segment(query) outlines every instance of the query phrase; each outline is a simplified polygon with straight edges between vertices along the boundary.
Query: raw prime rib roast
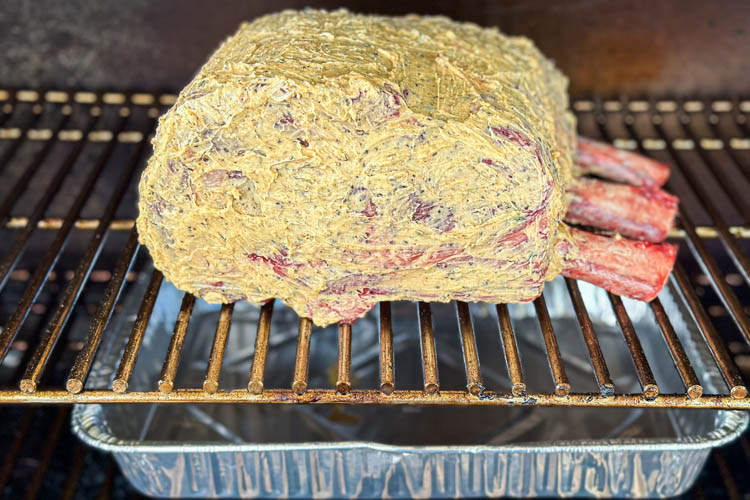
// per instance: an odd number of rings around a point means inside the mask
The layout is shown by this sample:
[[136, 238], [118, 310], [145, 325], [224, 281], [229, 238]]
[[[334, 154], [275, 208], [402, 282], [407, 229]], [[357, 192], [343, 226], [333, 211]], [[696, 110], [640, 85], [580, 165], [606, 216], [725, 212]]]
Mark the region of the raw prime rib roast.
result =
[[[559, 274], [588, 281], [621, 295], [649, 301], [659, 292], [674, 263], [676, 247], [663, 243], [675, 215], [677, 199], [659, 189], [669, 173], [668, 167], [596, 142], [576, 138], [574, 117], [568, 110], [565, 78], [528, 40], [439, 17], [381, 17], [357, 15], [342, 11], [284, 11], [244, 25], [218, 49], [159, 122], [153, 154], [141, 179], [138, 230], [158, 269], [178, 287], [213, 303], [246, 300], [258, 304], [275, 296], [318, 325], [354, 321], [382, 300], [528, 302], [540, 295], [545, 282]], [[577, 226], [597, 226], [613, 236], [592, 233], [565, 224], [566, 219]]]

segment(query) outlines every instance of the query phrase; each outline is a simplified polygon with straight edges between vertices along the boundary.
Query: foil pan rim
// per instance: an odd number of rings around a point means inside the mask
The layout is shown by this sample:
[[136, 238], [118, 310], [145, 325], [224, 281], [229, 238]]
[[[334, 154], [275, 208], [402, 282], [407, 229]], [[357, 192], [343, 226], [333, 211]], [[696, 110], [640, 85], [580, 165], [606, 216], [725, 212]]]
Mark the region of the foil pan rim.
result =
[[248, 443], [238, 444], [222, 442], [185, 442], [174, 444], [158, 441], [124, 440], [112, 435], [101, 420], [101, 405], [77, 405], [73, 408], [72, 429], [76, 436], [87, 444], [103, 451], [125, 453], [132, 452], [157, 454], [164, 453], [219, 453], [321, 450], [363, 450], [393, 453], [523, 453], [564, 453], [587, 452], [599, 453], [617, 451], [684, 451], [705, 450], [723, 445], [739, 437], [746, 429], [750, 420], [750, 415], [744, 411], [712, 410], [693, 410], [717, 412], [715, 428], [704, 435], [670, 438], [642, 438], [602, 440], [586, 440], [538, 442], [534, 444], [480, 445], [392, 445], [367, 441], [310, 442], [288, 443]]

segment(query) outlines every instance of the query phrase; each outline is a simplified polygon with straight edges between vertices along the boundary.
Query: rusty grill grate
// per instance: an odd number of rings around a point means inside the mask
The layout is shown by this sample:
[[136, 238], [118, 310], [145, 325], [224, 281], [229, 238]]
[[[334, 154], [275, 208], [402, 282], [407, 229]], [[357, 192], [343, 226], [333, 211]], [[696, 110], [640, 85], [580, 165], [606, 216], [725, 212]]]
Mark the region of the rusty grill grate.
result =
[[[580, 393], [570, 386], [544, 297], [534, 302], [554, 385], [544, 394], [527, 391], [522, 363], [507, 305], [496, 305], [504, 356], [512, 385], [509, 394], [484, 390], [470, 310], [466, 303], [455, 304], [466, 375], [466, 391], [441, 390], [430, 304], [418, 303], [424, 390], [398, 390], [395, 378], [390, 303], [380, 304], [380, 383], [378, 389], [359, 389], [351, 383], [351, 325], [340, 324], [336, 384], [329, 389], [307, 389], [312, 323], [301, 317], [294, 366], [289, 367], [292, 383], [288, 389], [264, 389], [264, 373], [274, 302], [262, 306], [247, 388], [221, 392], [218, 382], [234, 306], [222, 306], [202, 388], [175, 388], [174, 382], [195, 299], [185, 294], [159, 378], [150, 392], [129, 392], [128, 385], [164, 277], [158, 270], [153, 272], [115, 374], [111, 389], [84, 390], [85, 382], [97, 351], [139, 250], [133, 219], [117, 217], [144, 161], [157, 116], [176, 99], [174, 95], [48, 91], [0, 91], [0, 141], [8, 142], [0, 157], [0, 170], [2, 174], [25, 143], [42, 143], [0, 202], [0, 227], [13, 236], [0, 246], [0, 291], [7, 292], [9, 281], [25, 281], [25, 288], [0, 332], [0, 359], [5, 359], [41, 292], [55, 276], [56, 266], [74, 231], [88, 244], [75, 256], [77, 267], [70, 275], [13, 386], [0, 389], [1, 403], [201, 402], [435, 404], [490, 405], [537, 404], [544, 405], [721, 408], [750, 409], [750, 399], [740, 373], [681, 264], [677, 265], [671, 278], [688, 307], [729, 388], [726, 394], [706, 394], [659, 299], [649, 305], [686, 390], [675, 394], [661, 394], [649, 364], [665, 360], [648, 360], [620, 297], [608, 296], [636, 369], [642, 392], [621, 394], [614, 385], [576, 281], [565, 280], [591, 362], [599, 393]], [[690, 254], [721, 301], [742, 338], [750, 344], [750, 318], [707, 246], [717, 238], [744, 283], [750, 286], [750, 260], [741, 247], [750, 236], [750, 200], [735, 179], [750, 181], [750, 100], [596, 100], [574, 101], [582, 133], [671, 162], [675, 173], [670, 190], [679, 194], [685, 203], [671, 237], [683, 243], [682, 260]], [[107, 285], [63, 387], [38, 387], [68, 321], [75, 312], [83, 290], [99, 276]], [[30, 208], [17, 215], [41, 164], [58, 143], [68, 143], [68, 149], [48, 185]], [[120, 144], [132, 145], [124, 166], [117, 171], [114, 188], [92, 217], [83, 212]], [[81, 162], [93, 164], [76, 186], [76, 196], [62, 217], [47, 213], [59, 189]], [[130, 232], [115, 262], [103, 272], [94, 270], [109, 234]], [[43, 241], [43, 251], [27, 271], [18, 267], [31, 242]], [[83, 151], [94, 142], [101, 146], [92, 160]], [[104, 115], [113, 117], [111, 125], [101, 126]], [[709, 224], [697, 225], [694, 221], [707, 215]], [[134, 115], [141, 116], [140, 127], [133, 128]], [[708, 181], [698, 174], [709, 172]], [[742, 223], [729, 224], [732, 217]]]

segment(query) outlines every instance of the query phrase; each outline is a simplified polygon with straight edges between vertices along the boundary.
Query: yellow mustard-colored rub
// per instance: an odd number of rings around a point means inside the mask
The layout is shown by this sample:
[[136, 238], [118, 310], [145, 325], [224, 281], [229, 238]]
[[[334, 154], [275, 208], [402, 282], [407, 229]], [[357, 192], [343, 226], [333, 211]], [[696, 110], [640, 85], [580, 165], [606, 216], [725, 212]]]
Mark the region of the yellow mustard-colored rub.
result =
[[275, 296], [319, 325], [356, 319], [381, 300], [401, 300], [522, 302], [537, 297], [545, 281], [559, 274], [561, 263], [554, 244], [570, 237], [564, 228], [565, 190], [572, 177], [575, 129], [566, 94], [567, 79], [524, 37], [508, 37], [497, 31], [438, 17], [386, 17], [308, 10], [280, 12], [245, 24], [218, 49], [159, 122], [153, 154], [141, 179], [138, 227], [141, 242], [147, 246], [157, 267], [178, 287], [214, 303], [244, 300], [257, 303]]

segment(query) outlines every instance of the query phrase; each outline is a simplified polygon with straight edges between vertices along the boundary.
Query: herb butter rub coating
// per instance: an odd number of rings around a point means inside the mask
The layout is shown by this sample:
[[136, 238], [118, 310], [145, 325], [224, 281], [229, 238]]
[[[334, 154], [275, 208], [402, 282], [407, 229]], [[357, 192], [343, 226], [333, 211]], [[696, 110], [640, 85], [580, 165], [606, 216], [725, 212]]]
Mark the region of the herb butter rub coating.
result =
[[572, 179], [575, 142], [574, 119], [567, 109], [566, 80], [529, 40], [438, 17], [382, 17], [355, 15], [345, 11], [285, 11], [245, 24], [219, 48], [159, 122], [152, 156], [141, 180], [138, 231], [158, 267], [173, 284], [211, 302], [247, 301], [258, 303], [276, 296], [318, 325], [357, 319], [380, 300], [524, 302], [538, 297], [545, 282], [560, 273], [562, 261], [555, 244], [571, 238], [562, 221], [565, 210], [565, 192]]

